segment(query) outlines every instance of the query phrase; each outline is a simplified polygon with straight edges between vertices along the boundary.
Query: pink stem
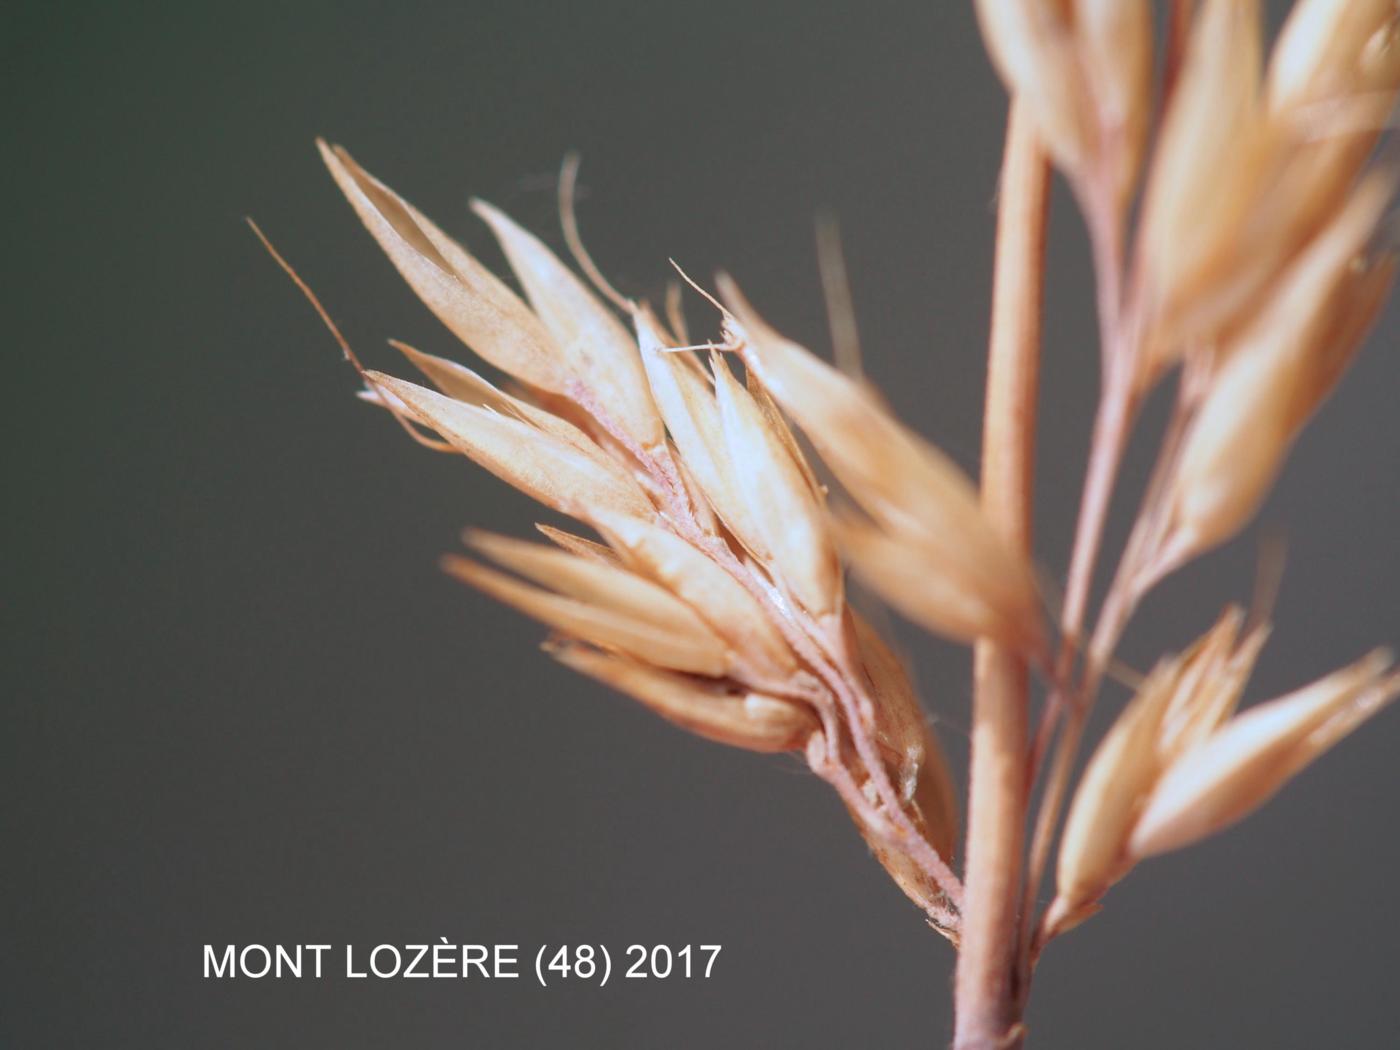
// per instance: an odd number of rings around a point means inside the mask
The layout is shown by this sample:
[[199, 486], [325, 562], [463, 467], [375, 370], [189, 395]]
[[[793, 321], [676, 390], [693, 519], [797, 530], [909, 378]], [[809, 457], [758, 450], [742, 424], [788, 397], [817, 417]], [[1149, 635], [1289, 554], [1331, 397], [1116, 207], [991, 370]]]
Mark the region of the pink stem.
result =
[[[1024, 757], [1028, 722], [1028, 669], [1024, 657], [986, 639], [976, 644], [965, 904], [955, 987], [955, 1050], [1012, 1050], [1022, 1043], [1019, 949], [1021, 889], [1027, 791]], [[1018, 100], [1012, 103], [1001, 175], [984, 434], [982, 482], [983, 507], [993, 524], [1017, 550], [1029, 551], [1045, 232], [1050, 172], [1029, 115]]]

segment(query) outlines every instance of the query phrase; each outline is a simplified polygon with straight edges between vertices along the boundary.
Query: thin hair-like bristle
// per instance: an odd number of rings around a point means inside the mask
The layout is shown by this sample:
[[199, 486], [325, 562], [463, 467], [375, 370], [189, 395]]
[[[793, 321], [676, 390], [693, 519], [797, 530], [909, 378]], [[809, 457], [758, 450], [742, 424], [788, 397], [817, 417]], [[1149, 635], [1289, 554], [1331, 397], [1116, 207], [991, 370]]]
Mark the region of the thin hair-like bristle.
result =
[[577, 176], [581, 161], [580, 155], [575, 151], [569, 151], [561, 164], [558, 187], [558, 205], [565, 242], [577, 264], [598, 292], [629, 317], [636, 309], [636, 304], [619, 293], [598, 268], [584, 244], [578, 226], [576, 211]]
[[273, 244], [251, 217], [245, 217], [245, 221], [265, 249], [308, 301], [339, 346], [345, 358], [368, 387], [379, 395], [378, 403], [384, 407], [413, 441], [433, 451], [452, 453], [457, 452], [449, 443], [430, 438], [420, 432], [413, 422], [405, 418], [392, 397], [370, 379], [368, 373], [345, 337], [315, 293]]
[[815, 227], [818, 264], [833, 350], [833, 357], [837, 368], [857, 381], [864, 381], [861, 346], [839, 224], [833, 214], [824, 212], [818, 215]]

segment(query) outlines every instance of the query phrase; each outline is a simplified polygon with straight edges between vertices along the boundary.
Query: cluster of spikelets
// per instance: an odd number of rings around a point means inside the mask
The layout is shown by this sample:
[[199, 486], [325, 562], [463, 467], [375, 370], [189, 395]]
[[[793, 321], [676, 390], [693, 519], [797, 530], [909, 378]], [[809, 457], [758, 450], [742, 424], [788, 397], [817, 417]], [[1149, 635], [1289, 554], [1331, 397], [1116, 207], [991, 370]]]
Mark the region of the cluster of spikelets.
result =
[[1379, 220], [1394, 194], [1397, 173], [1393, 163], [1363, 169], [1393, 108], [1400, 79], [1400, 31], [1395, 0], [1304, 0], [1296, 4], [1267, 62], [1259, 0], [1203, 0], [1183, 33], [1184, 51], [1164, 92], [1165, 112], [1156, 138], [1148, 134], [1154, 104], [1151, 5], [1145, 0], [978, 0], [990, 50], [1010, 88], [1032, 107], [1045, 144], [1095, 220], [1121, 221], [1146, 167], [1133, 265], [1121, 308], [1135, 352], [1107, 366], [1129, 368], [1138, 387], [1149, 388], [1175, 363], [1187, 364], [1203, 400], [1176, 470], [1167, 521], [1156, 543], [1157, 575], [1233, 536], [1256, 512], [1298, 432], [1339, 378], [1378, 312], [1395, 275], [1391, 255], [1370, 250]]
[[[631, 327], [537, 239], [484, 202], [473, 205], [497, 237], [531, 305], [340, 149], [323, 146], [323, 157], [352, 206], [414, 290], [456, 336], [515, 382], [510, 392], [457, 363], [399, 346], [436, 389], [365, 371], [370, 398], [438, 436], [419, 438], [464, 454], [545, 505], [590, 527], [604, 542], [540, 526], [550, 545], [470, 532], [467, 542], [500, 570], [460, 556], [446, 559], [449, 572], [555, 629], [552, 655], [700, 735], [756, 751], [798, 750], [839, 791], [872, 847], [906, 892], [947, 932], [955, 932], [960, 887], [948, 867], [957, 838], [957, 804], [941, 752], [897, 657], [846, 603], [839, 537], [876, 584], [927, 625], [963, 639], [991, 635], [1019, 648], [1043, 648], [1044, 632], [1030, 568], [997, 539], [982, 517], [973, 485], [951, 462], [889, 416], [872, 392], [771, 331], [726, 281], [725, 338], [701, 357], [647, 307], [625, 303]], [[851, 509], [836, 517], [783, 415], [783, 409], [803, 428], [850, 499]], [[746, 365], [743, 382], [730, 367], [736, 350]]]
[[[1400, 89], [1400, 5], [1394, 0], [1300, 0], [1269, 53], [1257, 0], [1176, 2], [1164, 82], [1154, 91], [1151, 5], [1143, 0], [977, 0], [991, 56], [1011, 91], [1028, 106], [1050, 156], [1074, 189], [1107, 259], [1120, 252], [1122, 275], [1105, 308], [1105, 388], [1131, 403], [1180, 365], [1179, 432], [1166, 446], [1117, 580], [1130, 604], [1167, 573], [1236, 534], [1255, 515], [1298, 434], [1350, 362], [1393, 284], [1395, 261], [1379, 234], [1398, 182], [1395, 163], [1370, 161]], [[1385, 654], [1374, 654], [1293, 694], [1231, 717], [1267, 630], [1261, 625], [1241, 635], [1241, 616], [1232, 610], [1194, 648], [1157, 666], [1092, 757], [1072, 803], [1058, 859], [1058, 894], [1045, 923], [1050, 935], [1092, 913], [1101, 894], [1140, 859], [1199, 840], [1248, 813], [1321, 752], [1400, 691]], [[1133, 200], [1139, 200], [1135, 238], [1127, 237]]]
[[[891, 416], [873, 391], [772, 330], [723, 276], [720, 339], [690, 347], [681, 319], [623, 299], [596, 279], [612, 307], [533, 236], [488, 204], [473, 204], [498, 239], [529, 303], [340, 149], [322, 145], [324, 159], [353, 208], [415, 292], [455, 336], [510, 379], [504, 390], [461, 364], [398, 346], [433, 388], [366, 370], [367, 394], [426, 445], [463, 454], [548, 507], [589, 527], [598, 540], [540, 525], [548, 544], [469, 532], [468, 544], [496, 569], [462, 556], [446, 559], [449, 572], [554, 629], [554, 657], [700, 735], [758, 752], [797, 751], [837, 789], [877, 856], [938, 927], [956, 939], [961, 887], [952, 871], [958, 808], [941, 753], [898, 659], [845, 600], [846, 566], [912, 620], [956, 640], [991, 639], [1045, 667], [1051, 642], [1031, 566], [984, 519], [975, 487], [952, 462]], [[1146, 171], [1133, 263], [1109, 315], [1118, 321], [1105, 367], [1139, 393], [1182, 365], [1188, 421], [1134, 542], [1138, 576], [1152, 580], [1237, 532], [1256, 511], [1296, 434], [1346, 366], [1390, 287], [1393, 265], [1371, 248], [1396, 180], [1392, 168], [1363, 169], [1400, 81], [1393, 0], [1303, 0], [1265, 67], [1258, 5], [1248, 0], [1205, 0], [1196, 13], [1149, 160], [1153, 102], [1151, 6], [1135, 0], [978, 0], [991, 51], [1014, 94], [1030, 101], [1043, 140], [1100, 233], [1122, 225]], [[1069, 811], [1049, 928], [1066, 928], [1092, 912], [1103, 892], [1140, 858], [1190, 843], [1238, 819], [1400, 689], [1384, 655], [1371, 656], [1292, 695], [1233, 714], [1267, 630], [1230, 611], [1198, 644], [1154, 669], [1091, 760]], [[821, 485], [788, 423], [798, 428], [839, 491]]]

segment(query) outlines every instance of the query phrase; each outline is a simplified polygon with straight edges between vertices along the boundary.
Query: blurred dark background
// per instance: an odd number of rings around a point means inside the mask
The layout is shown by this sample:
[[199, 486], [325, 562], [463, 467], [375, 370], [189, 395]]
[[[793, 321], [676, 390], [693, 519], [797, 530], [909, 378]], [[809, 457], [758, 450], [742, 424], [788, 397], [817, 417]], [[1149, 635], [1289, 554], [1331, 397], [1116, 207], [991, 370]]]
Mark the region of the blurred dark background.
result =
[[[970, 468], [976, 465], [993, 202], [1005, 103], [965, 4], [304, 3], [10, 5], [2, 16], [6, 175], [5, 702], [0, 791], [0, 1045], [7, 1047], [941, 1047], [949, 1037], [952, 954], [869, 858], [834, 797], [793, 759], [753, 757], [688, 737], [538, 655], [539, 629], [441, 577], [434, 562], [467, 523], [524, 534], [532, 506], [463, 460], [424, 453], [352, 396], [357, 382], [312, 314], [241, 224], [252, 214], [313, 285], [366, 359], [396, 368], [386, 336], [454, 355], [452, 339], [410, 295], [336, 192], [311, 146], [324, 133], [499, 266], [467, 197], [482, 195], [558, 244], [552, 180], [566, 149], [583, 151], [581, 223], [598, 262], [630, 293], [658, 293], [671, 255], [700, 277], [728, 266], [776, 324], [819, 349], [827, 345], [813, 246], [813, 215], [826, 207], [841, 218], [870, 372], [900, 411]], [[1382, 1046], [1391, 1043], [1400, 911], [1394, 895], [1400, 714], [1387, 712], [1250, 821], [1207, 845], [1146, 865], [1110, 895], [1106, 912], [1047, 953], [1030, 1015], [1034, 1047]], [[1299, 447], [1262, 520], [1290, 543], [1278, 625], [1250, 695], [1276, 694], [1400, 635], [1400, 441], [1394, 313]], [[202, 944], [459, 942], [723, 943], [713, 979], [539, 988], [531, 981], [202, 981]], [[1080, 224], [1061, 195], [1054, 214], [1037, 554], [1055, 577], [1063, 572], [1096, 380], [1090, 282]], [[1203, 630], [1225, 600], [1249, 596], [1258, 530], [1165, 587], [1132, 631], [1124, 656], [1140, 667]], [[969, 674], [966, 652], [896, 628], [958, 769], [966, 759]], [[1125, 509], [1144, 479], [1157, 405], [1130, 466]]]

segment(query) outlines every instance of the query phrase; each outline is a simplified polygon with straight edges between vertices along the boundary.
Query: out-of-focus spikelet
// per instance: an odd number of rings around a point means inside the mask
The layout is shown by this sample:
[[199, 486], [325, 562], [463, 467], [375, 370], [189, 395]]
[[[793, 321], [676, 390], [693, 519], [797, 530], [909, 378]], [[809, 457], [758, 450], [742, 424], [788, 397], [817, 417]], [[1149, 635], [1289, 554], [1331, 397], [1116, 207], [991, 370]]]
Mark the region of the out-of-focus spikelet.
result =
[[1126, 204], [1136, 182], [1144, 150], [1153, 97], [1152, 82], [1153, 67], [1152, 8], [1148, 0], [1074, 0], [1074, 14], [1079, 52], [1089, 95], [1088, 105], [1097, 118], [1097, 151], [1116, 178], [1116, 189], [1120, 207]]
[[1357, 175], [1388, 120], [1400, 85], [1400, 51], [1393, 0], [1307, 0], [1296, 5], [1270, 58], [1265, 77], [1258, 4], [1207, 0], [1197, 17], [1188, 55], [1158, 146], [1145, 200], [1140, 258], [1146, 301], [1152, 316], [1152, 341], [1143, 365], [1143, 382], [1151, 382], [1172, 360], [1241, 326], [1271, 295], [1285, 270], [1346, 206]]
[[732, 281], [721, 276], [720, 287], [735, 317], [731, 324], [748, 362], [778, 403], [790, 414], [868, 520], [846, 519], [839, 533], [855, 568], [883, 597], [929, 628], [966, 640], [988, 635], [1017, 648], [1035, 650], [1044, 640], [1034, 579], [1029, 565], [1002, 541], [984, 517], [972, 482], [945, 456], [898, 422], [864, 387], [772, 330], [755, 312]]
[[1252, 517], [1269, 490], [1288, 451], [1306, 421], [1331, 390], [1359, 346], [1392, 283], [1394, 267], [1391, 260], [1369, 261], [1362, 254], [1393, 191], [1394, 179], [1389, 171], [1376, 173], [1361, 184], [1346, 207], [1287, 272], [1258, 316], [1221, 348], [1224, 359], [1188, 435], [1172, 491], [1173, 532], [1167, 541], [1173, 561], [1185, 560], [1229, 538]]
[[977, 0], [976, 8], [990, 55], [1005, 82], [1029, 105], [1046, 148], [1059, 166], [1072, 173], [1080, 173], [1087, 167], [1093, 136], [1082, 71], [1076, 59], [1071, 4], [1068, 0]]
[[1148, 0], [977, 0], [976, 8], [990, 54], [1007, 87], [1024, 102], [1033, 117], [1047, 151], [1071, 179], [1083, 185], [1102, 179], [1113, 180], [1106, 186], [1121, 207], [1130, 195], [1141, 159], [1152, 99], [1152, 11]]
[[[1384, 100], [1365, 97], [1372, 92], [1392, 90], [1400, 72], [1400, 49], [1396, 49], [1397, 12], [1394, 0], [1300, 0], [1294, 6], [1273, 50], [1268, 77], [1268, 103], [1273, 112], [1282, 113], [1317, 104]], [[1375, 126], [1362, 129], [1371, 142], [1380, 129]]]
[[1210, 265], [1236, 235], [1259, 179], [1263, 153], [1267, 148], [1265, 126], [1261, 115], [1262, 29], [1257, 0], [1205, 0], [1195, 23], [1180, 76], [1156, 148], [1143, 206], [1141, 251], [1147, 282], [1159, 313], [1168, 314], [1200, 292]]

